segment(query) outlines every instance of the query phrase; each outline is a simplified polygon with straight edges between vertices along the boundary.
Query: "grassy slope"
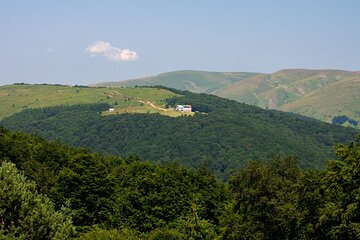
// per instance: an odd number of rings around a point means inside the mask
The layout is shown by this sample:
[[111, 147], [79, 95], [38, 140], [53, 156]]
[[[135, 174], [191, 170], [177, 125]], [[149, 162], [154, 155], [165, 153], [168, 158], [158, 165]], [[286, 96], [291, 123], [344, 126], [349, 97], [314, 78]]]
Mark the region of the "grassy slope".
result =
[[297, 101], [281, 106], [280, 109], [286, 111], [296, 112], [304, 115], [314, 117], [331, 123], [333, 117], [342, 115], [346, 115], [355, 120], [360, 121], [360, 76], [350, 76], [318, 89], [310, 93], [305, 97], [297, 100]]
[[153, 86], [160, 85], [182, 90], [188, 90], [193, 92], [210, 93], [214, 91], [233, 84], [242, 80], [243, 79], [256, 75], [256, 73], [238, 72], [216, 72], [194, 71], [178, 71], [160, 74], [160, 75], [149, 77], [116, 82], [108, 82], [96, 84], [95, 86], [117, 86], [132, 87], [137, 85], [140, 86]]
[[355, 120], [360, 121], [359, 111], [360, 99], [360, 73], [334, 70], [310, 70], [296, 69], [294, 70], [285, 70], [277, 72], [273, 74], [263, 74], [246, 79], [231, 86], [215, 93], [220, 96], [255, 105], [265, 108], [270, 108], [293, 112], [316, 118], [330, 123], [333, 117], [345, 114]]
[[[86, 104], [93, 103], [108, 103], [116, 108], [116, 110], [120, 112], [127, 108], [127, 112], [139, 112], [137, 111], [147, 112], [151, 110], [151, 112], [164, 112], [162, 111], [157, 111], [146, 104], [143, 104], [138, 101], [151, 102], [157, 106], [161, 106], [165, 104], [164, 100], [177, 95], [167, 90], [152, 88], [118, 88], [114, 89], [106, 88], [90, 88], [65, 86], [47, 85], [26, 85], [8, 85], [0, 87], [0, 119], [13, 114], [27, 108], [37, 108], [60, 105]], [[167, 113], [167, 115], [171, 114], [173, 113]]]

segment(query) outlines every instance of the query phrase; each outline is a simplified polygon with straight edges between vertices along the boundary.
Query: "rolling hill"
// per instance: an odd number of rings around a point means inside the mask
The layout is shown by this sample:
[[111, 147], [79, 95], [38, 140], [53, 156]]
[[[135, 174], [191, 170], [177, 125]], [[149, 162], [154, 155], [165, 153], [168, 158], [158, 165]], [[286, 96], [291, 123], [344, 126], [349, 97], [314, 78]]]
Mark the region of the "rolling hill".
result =
[[117, 87], [121, 86], [123, 87], [146, 86], [153, 86], [160, 85], [181, 90], [186, 90], [198, 93], [211, 93], [224, 87], [229, 86], [242, 80], [257, 75], [257, 73], [243, 72], [216, 72], [196, 71], [189, 70], [185, 71], [180, 71], [170, 72], [148, 77], [123, 81], [113, 82], [107, 82], [91, 85], [94, 86]]
[[108, 82], [96, 84], [93, 86], [151, 86], [160, 85], [183, 90], [187, 90], [199, 93], [208, 93], [268, 109], [275, 109], [297, 113], [323, 121], [351, 127], [360, 128], [360, 80], [360, 72], [354, 72], [338, 70], [287, 69], [270, 74], [248, 73], [238, 73], [190, 71], [180, 71], [165, 73], [152, 77], [142, 78], [116, 82]]
[[173, 97], [177, 94], [164, 89], [143, 87], [145, 88], [118, 88], [114, 89], [106, 88], [91, 88], [87, 87], [39, 84], [35, 85], [25, 84], [15, 84], [13, 85], [0, 86], [0, 119], [29, 108], [39, 108], [62, 105], [90, 104], [95, 103], [106, 103], [114, 109], [114, 112], [105, 111], [104, 114], [131, 113], [158, 113], [170, 116], [180, 116], [179, 112], [164, 109], [165, 99]]
[[[265, 161], [284, 155], [297, 157], [301, 166], [305, 168], [323, 168], [327, 159], [334, 157], [332, 145], [339, 143], [344, 143], [353, 139], [359, 132], [354, 129], [332, 125], [298, 115], [274, 110], [267, 110], [206, 94], [197, 94], [186, 91], [180, 91], [171, 89], [153, 88], [153, 91], [163, 91], [173, 96], [166, 100], [167, 105], [172, 106], [182, 103], [187, 103], [193, 105], [193, 110], [198, 112], [191, 116], [184, 116], [175, 118], [156, 114], [141, 113], [137, 114], [114, 114], [109, 116], [99, 113], [106, 111], [110, 107], [109, 103], [104, 102], [93, 104], [64, 106], [30, 109], [26, 109], [3, 119], [0, 124], [8, 129], [32, 133], [48, 139], [56, 140], [73, 146], [86, 147], [98, 152], [123, 156], [134, 154], [152, 162], [169, 163], [173, 162], [193, 168], [199, 168], [207, 166], [225, 180], [234, 169], [241, 167], [250, 159]], [[138, 88], [128, 89], [123, 88], [128, 92], [138, 91]], [[103, 91], [107, 91], [112, 89], [98, 89]]]
[[263, 74], [254, 76], [212, 93], [217, 95], [264, 108], [275, 109], [297, 113], [327, 122], [332, 122], [336, 117], [343, 116], [347, 116], [349, 121], [340, 124], [349, 125], [356, 127], [360, 121], [360, 73], [336, 70], [316, 70], [293, 69], [289, 70], [284, 70], [271, 74]]

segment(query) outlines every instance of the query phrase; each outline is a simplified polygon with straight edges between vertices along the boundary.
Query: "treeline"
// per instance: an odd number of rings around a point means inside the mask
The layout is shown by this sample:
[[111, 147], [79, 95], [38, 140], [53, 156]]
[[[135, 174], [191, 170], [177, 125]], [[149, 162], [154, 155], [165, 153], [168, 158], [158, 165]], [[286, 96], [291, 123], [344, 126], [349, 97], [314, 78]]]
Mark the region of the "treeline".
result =
[[50, 140], [56, 140], [77, 147], [85, 147], [101, 153], [122, 156], [135, 154], [154, 163], [170, 163], [174, 162], [195, 169], [206, 166], [223, 179], [228, 179], [232, 171], [244, 166], [249, 159], [260, 159], [265, 162], [278, 156], [291, 156], [298, 157], [301, 168], [325, 168], [325, 159], [334, 157], [332, 146], [336, 144], [349, 142], [360, 131], [328, 124], [298, 115], [276, 111], [270, 111], [209, 95], [172, 90], [183, 96], [168, 99], [167, 103], [170, 107], [179, 104], [191, 104], [194, 111], [199, 111], [192, 117], [184, 117], [172, 118], [156, 114], [126, 114], [103, 116], [98, 113], [109, 108], [106, 104], [63, 106], [40, 109], [28, 109], [7, 118], [0, 122], [4, 126], [9, 129], [36, 134]]
[[328, 161], [327, 170], [301, 170], [296, 160], [290, 157], [280, 157], [265, 163], [258, 161], [252, 161], [232, 175], [228, 183], [221, 183], [207, 168], [201, 168], [195, 171], [176, 165], [152, 164], [140, 161], [135, 155], [124, 158], [94, 154], [84, 149], [76, 149], [54, 142], [48, 142], [32, 136], [0, 129], [0, 239], [183, 239], [360, 239], [360, 174], [360, 139], [347, 145], [339, 145], [336, 150], [337, 160]]

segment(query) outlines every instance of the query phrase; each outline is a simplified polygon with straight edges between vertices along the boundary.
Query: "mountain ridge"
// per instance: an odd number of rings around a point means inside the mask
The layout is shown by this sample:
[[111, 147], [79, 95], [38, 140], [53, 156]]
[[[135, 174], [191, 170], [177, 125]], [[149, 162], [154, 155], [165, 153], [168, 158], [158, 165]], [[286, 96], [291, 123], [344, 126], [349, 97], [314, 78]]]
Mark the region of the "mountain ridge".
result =
[[99, 87], [103, 86], [108, 87], [113, 87], [120, 86], [124, 87], [145, 86], [149, 86], [160, 85], [181, 90], [188, 90], [193, 92], [204, 93], [211, 93], [217, 89], [227, 86], [231, 84], [239, 81], [248, 77], [259, 74], [260, 73], [246, 72], [219, 72], [211, 71], [189, 70], [180, 70], [178, 71], [167, 72], [152, 76], [148, 76], [141, 78], [137, 78], [120, 81], [99, 83], [90, 85], [92, 87]]

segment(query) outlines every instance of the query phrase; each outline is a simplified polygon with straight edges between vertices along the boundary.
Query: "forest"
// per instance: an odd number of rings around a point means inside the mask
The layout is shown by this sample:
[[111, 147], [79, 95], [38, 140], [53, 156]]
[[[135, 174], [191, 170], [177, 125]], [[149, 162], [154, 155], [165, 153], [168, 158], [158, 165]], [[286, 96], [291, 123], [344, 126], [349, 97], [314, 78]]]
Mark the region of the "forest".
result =
[[27, 109], [2, 120], [0, 124], [8, 129], [35, 134], [49, 140], [55, 140], [77, 147], [85, 147], [97, 152], [125, 157], [134, 154], [153, 163], [175, 163], [194, 169], [207, 167], [219, 177], [227, 181], [231, 173], [244, 166], [251, 160], [260, 160], [265, 162], [277, 157], [291, 156], [298, 159], [300, 168], [312, 169], [316, 168], [325, 169], [326, 159], [335, 158], [333, 146], [340, 143], [348, 143], [358, 134], [359, 130], [332, 125], [299, 115], [272, 110], [267, 110], [206, 94], [198, 94], [171, 89], [167, 89], [182, 96], [167, 99], [167, 105], [171, 107], [177, 104], [192, 104], [195, 116], [169, 117], [158, 114], [123, 114], [103, 116], [101, 112], [108, 109], [109, 105], [104, 103], [98, 104], [63, 106], [50, 107], [38, 109]]
[[360, 136], [350, 143], [337, 145], [335, 150], [336, 158], [327, 162], [326, 170], [305, 170], [300, 168], [297, 160], [292, 157], [277, 157], [264, 163], [260, 159], [247, 162], [244, 166], [231, 174], [226, 182], [219, 180], [208, 168], [203, 167], [193, 170], [177, 164], [151, 163], [147, 161], [142, 161], [134, 155], [123, 158], [116, 156], [97, 154], [82, 148], [74, 148], [27, 134], [15, 132], [0, 128], [0, 239], [7, 239], [360, 239], [360, 220], [359, 198]]

